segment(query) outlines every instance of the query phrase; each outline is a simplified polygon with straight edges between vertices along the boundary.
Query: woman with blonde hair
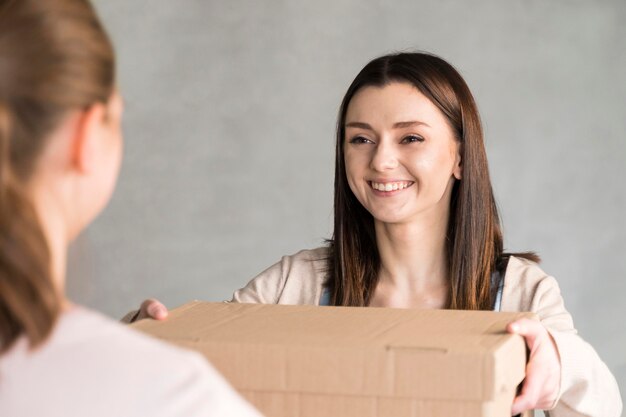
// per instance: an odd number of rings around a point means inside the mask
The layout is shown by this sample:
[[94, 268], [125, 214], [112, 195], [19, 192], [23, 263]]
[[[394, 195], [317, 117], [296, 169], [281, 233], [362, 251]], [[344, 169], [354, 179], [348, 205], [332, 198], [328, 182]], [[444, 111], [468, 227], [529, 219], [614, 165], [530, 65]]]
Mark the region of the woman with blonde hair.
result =
[[72, 304], [64, 295], [68, 244], [103, 210], [113, 191], [121, 159], [122, 139], [120, 126], [123, 107], [120, 95], [115, 91], [114, 56], [112, 46], [88, 0], [0, 0], [0, 415], [8, 417], [35, 416], [83, 417], [140, 416], [258, 416], [199, 355], [170, 346], [142, 335], [96, 313]]

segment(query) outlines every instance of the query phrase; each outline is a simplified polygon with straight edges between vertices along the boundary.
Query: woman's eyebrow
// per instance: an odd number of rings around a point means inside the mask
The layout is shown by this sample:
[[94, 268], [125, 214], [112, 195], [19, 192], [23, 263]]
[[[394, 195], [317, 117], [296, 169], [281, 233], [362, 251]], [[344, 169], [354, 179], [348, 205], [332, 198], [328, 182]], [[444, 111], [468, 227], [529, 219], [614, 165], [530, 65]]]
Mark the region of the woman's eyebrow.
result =
[[[394, 129], [412, 127], [412, 126], [421, 125], [428, 127], [430, 127], [426, 122], [416, 121], [404, 121], [395, 123], [393, 126]], [[346, 123], [345, 127], [352, 127], [364, 129], [369, 130], [374, 130], [369, 124], [362, 122], [350, 122]]]
[[350, 123], [346, 123], [345, 127], [352, 127], [364, 129], [369, 130], [374, 130], [369, 124], [361, 122], [348, 122]]
[[416, 121], [408, 121], [398, 122], [393, 125], [393, 128], [405, 128], [414, 126], [419, 125], [424, 125], [422, 126], [430, 127], [427, 123], [415, 120]]

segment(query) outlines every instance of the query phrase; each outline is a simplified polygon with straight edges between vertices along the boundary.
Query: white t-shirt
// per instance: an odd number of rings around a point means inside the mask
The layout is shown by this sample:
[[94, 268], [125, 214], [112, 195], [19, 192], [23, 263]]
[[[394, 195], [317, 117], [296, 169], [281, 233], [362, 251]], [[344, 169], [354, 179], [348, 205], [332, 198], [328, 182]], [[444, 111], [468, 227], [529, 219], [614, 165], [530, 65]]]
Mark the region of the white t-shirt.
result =
[[214, 369], [199, 354], [177, 348], [137, 332], [99, 314], [80, 307], [75, 307], [62, 314], [49, 340], [34, 351], [29, 350], [26, 339], [22, 337], [6, 354], [0, 356], [0, 416], [5, 417], [130, 417], [217, 416], [260, 417], [259, 413], [240, 397]]

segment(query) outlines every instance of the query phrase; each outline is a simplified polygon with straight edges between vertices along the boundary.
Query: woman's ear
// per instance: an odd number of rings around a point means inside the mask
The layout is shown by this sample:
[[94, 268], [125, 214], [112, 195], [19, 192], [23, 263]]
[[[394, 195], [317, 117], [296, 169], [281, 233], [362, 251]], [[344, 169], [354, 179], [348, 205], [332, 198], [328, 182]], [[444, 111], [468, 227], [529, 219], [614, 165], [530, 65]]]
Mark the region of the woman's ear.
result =
[[455, 163], [453, 171], [453, 176], [459, 181], [462, 177], [462, 161], [460, 151], [460, 145], [459, 148], [456, 153], [455, 162]]
[[72, 149], [71, 162], [74, 169], [83, 174], [87, 174], [92, 172], [98, 158], [98, 154], [100, 138], [105, 122], [106, 109], [103, 104], [97, 103], [87, 108], [78, 119], [72, 143]]

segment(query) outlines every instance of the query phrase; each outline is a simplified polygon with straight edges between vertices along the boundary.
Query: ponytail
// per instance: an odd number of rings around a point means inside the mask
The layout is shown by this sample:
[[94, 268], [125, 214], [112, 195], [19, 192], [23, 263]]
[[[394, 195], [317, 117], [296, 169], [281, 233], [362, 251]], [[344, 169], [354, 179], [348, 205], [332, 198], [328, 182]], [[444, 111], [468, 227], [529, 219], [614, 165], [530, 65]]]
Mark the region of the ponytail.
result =
[[49, 335], [60, 312], [61, 298], [54, 286], [51, 276], [49, 251], [45, 237], [41, 229], [34, 207], [25, 195], [13, 173], [11, 161], [11, 116], [8, 108], [0, 103], [0, 352], [4, 352], [10, 348], [19, 336], [25, 334], [32, 347], [38, 346]]
[[0, 0], [0, 124], [0, 354], [9, 350], [18, 338], [25, 336], [32, 348], [39, 345], [49, 336], [60, 313], [63, 297], [53, 281], [50, 250], [33, 201], [26, 187], [35, 171], [38, 159], [42, 153], [51, 134], [68, 112], [87, 108], [95, 103], [106, 103], [114, 90], [115, 80], [115, 61], [112, 46], [89, 0], [30, 0], [8, 1]]

